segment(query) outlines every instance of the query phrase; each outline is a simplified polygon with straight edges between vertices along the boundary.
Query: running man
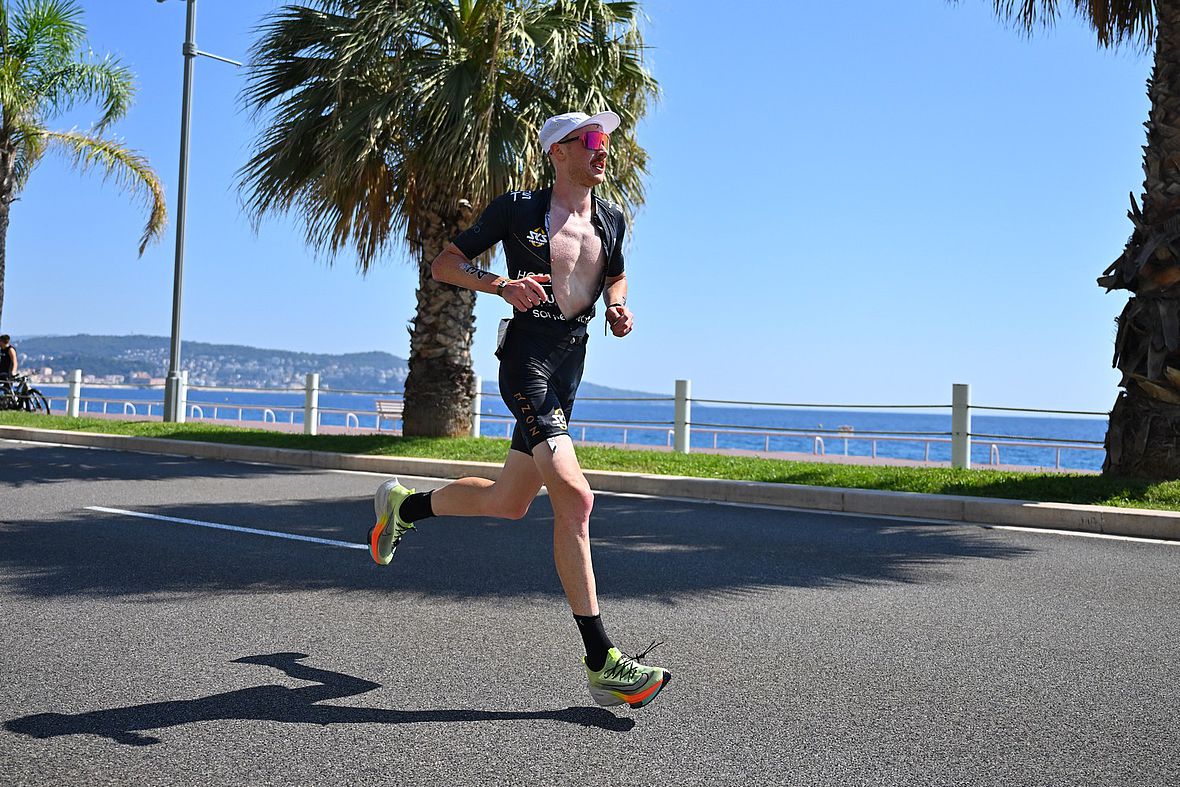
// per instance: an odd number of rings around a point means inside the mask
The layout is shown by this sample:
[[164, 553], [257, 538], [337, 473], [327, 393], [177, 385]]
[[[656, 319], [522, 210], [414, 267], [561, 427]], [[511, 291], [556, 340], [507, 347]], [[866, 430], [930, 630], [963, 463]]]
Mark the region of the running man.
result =
[[[544, 484], [554, 511], [554, 554], [557, 571], [585, 646], [585, 664], [590, 694], [599, 705], [642, 707], [651, 702], [672, 678], [668, 670], [643, 664], [616, 648], [606, 634], [599, 612], [588, 534], [594, 496], [579, 464], [566, 425], [582, 375], [588, 331], [598, 296], [604, 296], [606, 320], [615, 336], [624, 337], [632, 331], [622, 248], [626, 222], [620, 208], [594, 195], [593, 188], [604, 181], [611, 134], [621, 119], [609, 110], [592, 116], [575, 111], [547, 119], [540, 132], [539, 143], [554, 165], [555, 181], [550, 189], [511, 192], [494, 199], [474, 225], [454, 239], [431, 264], [435, 280], [504, 298], [514, 309], [512, 320], [502, 321], [497, 350], [500, 394], [517, 421], [507, 458], [497, 481], [465, 477], [432, 492], [417, 493], [390, 479], [379, 487], [374, 501], [378, 521], [369, 534], [371, 555], [378, 564], [387, 565], [402, 537], [419, 521], [434, 516], [523, 517]], [[498, 243], [502, 243], [509, 276], [496, 276], [471, 262]]]

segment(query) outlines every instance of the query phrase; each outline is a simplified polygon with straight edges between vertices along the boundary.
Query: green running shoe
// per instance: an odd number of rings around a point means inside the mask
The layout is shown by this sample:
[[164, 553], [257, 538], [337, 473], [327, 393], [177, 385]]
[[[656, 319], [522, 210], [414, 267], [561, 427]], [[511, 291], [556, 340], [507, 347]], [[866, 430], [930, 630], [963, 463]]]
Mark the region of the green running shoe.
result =
[[592, 671], [587, 667], [588, 688], [592, 697], [600, 706], [614, 706], [626, 703], [633, 708], [641, 708], [653, 701], [671, 679], [671, 673], [663, 668], [640, 664], [638, 659], [642, 658], [660, 642], [654, 644], [634, 658], [613, 647], [608, 652], [608, 657], [601, 671]]
[[377, 522], [370, 530], [368, 536], [371, 556], [379, 565], [388, 565], [400, 541], [406, 532], [414, 528], [414, 524], [405, 522], [398, 517], [397, 513], [403, 500], [416, 491], [402, 486], [396, 477], [384, 482], [378, 489], [374, 498], [374, 505]]

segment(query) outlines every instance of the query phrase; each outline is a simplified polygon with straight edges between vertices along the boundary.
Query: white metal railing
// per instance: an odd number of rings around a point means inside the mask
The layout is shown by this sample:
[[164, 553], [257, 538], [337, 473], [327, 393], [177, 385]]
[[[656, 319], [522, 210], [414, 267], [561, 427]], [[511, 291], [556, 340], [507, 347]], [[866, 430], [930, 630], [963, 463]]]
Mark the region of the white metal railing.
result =
[[[784, 451], [772, 451], [771, 441], [774, 437], [803, 439], [811, 443], [811, 455], [822, 456], [827, 454], [827, 441], [835, 439], [843, 443], [844, 455], [849, 456], [848, 443], [868, 444], [868, 458], [879, 458], [879, 445], [905, 443], [923, 446], [922, 461], [930, 462], [931, 445], [951, 445], [953, 440], [943, 435], [862, 435], [842, 429], [833, 430], [741, 429], [692, 425], [696, 435], [705, 437], [712, 450], [723, 450], [722, 439], [743, 437], [761, 440], [763, 453], [788, 453]], [[985, 442], [979, 435], [971, 435], [988, 448], [988, 466], [1002, 465], [1002, 449], [1020, 448], [1045, 449], [1053, 452], [1055, 468], [1060, 469], [1062, 451], [1103, 451], [1102, 445], [1063, 441], [1031, 441], [990, 436]], [[262, 424], [278, 424], [278, 413], [285, 414], [287, 423], [294, 424], [301, 408], [291, 406], [201, 404], [189, 403], [190, 417], [195, 420], [205, 420], [205, 408], [211, 408], [211, 420], [220, 420], [225, 410], [235, 414], [230, 420], [246, 423], [245, 413], [259, 413]], [[579, 442], [588, 443], [587, 429], [621, 429], [621, 446], [652, 446], [651, 442], [632, 442], [635, 433], [656, 432], [663, 434], [662, 444], [669, 448], [674, 442], [674, 431], [664, 423], [620, 423], [609, 421], [593, 421], [577, 425]], [[109, 415], [113, 405], [126, 417], [151, 416], [153, 406], [159, 403], [84, 396], [80, 401], [83, 413]], [[320, 408], [320, 413], [344, 414], [346, 429], [361, 430], [360, 416], [356, 411], [339, 408]], [[487, 423], [503, 423], [506, 437], [510, 439], [515, 423], [514, 418], [487, 413], [481, 416]], [[373, 429], [377, 429], [380, 417], [373, 413]]]
[[1016, 448], [1020, 447], [1027, 448], [1050, 449], [1054, 451], [1055, 457], [1054, 465], [1055, 469], [1062, 469], [1061, 462], [1061, 451], [1070, 450], [1104, 452], [1104, 446], [1083, 444], [1009, 441], [989, 442], [989, 463], [994, 466], [1001, 465], [1000, 448]]
[[[101, 414], [106, 415], [110, 414], [111, 406], [115, 406], [117, 411], [121, 408], [119, 414], [127, 416], [138, 416], [140, 408], [143, 408], [143, 415], [151, 415], [151, 406], [155, 403], [140, 401], [134, 401], [123, 399], [92, 398], [88, 397], [80, 400], [81, 412], [87, 414]], [[47, 396], [46, 399], [52, 410], [55, 399], [60, 402], [61, 397], [51, 397]]]
[[356, 409], [318, 407], [322, 422], [322, 414], [327, 413], [333, 413], [343, 415], [346, 429], [361, 430], [361, 415], [365, 416], [367, 421], [371, 416], [373, 422], [373, 431], [380, 431], [380, 425], [381, 417], [376, 411], [370, 412], [360, 412]]
[[[1001, 448], [1027, 448], [1052, 450], [1054, 454], [1054, 467], [1061, 470], [1061, 453], [1066, 450], [1103, 452], [1104, 447], [1085, 442], [1057, 441], [1027, 441], [993, 437], [980, 444], [988, 446], [989, 462], [991, 466], [1001, 465]], [[869, 443], [868, 458], [878, 459], [878, 445], [882, 443], [893, 443], [920, 444], [923, 448], [923, 462], [930, 462], [930, 449], [932, 445], [952, 445], [953, 439], [943, 436], [927, 436], [858, 435], [854, 432], [847, 432], [835, 438], [844, 442], [844, 456], [858, 456], [849, 453], [848, 446], [850, 442]], [[812, 454], [825, 455], [825, 436], [831, 440], [833, 435], [826, 432], [822, 434], [803, 430], [787, 433], [781, 431], [769, 432], [754, 430], [711, 430], [713, 434], [712, 449], [719, 450], [718, 435], [737, 436], [754, 436], [764, 440], [763, 452], [773, 453], [770, 448], [770, 437], [780, 437], [808, 438], [812, 443]], [[695, 433], [710, 430], [694, 429]]]
[[[695, 434], [712, 434], [711, 446], [713, 450], [726, 450], [720, 444], [720, 437], [754, 437], [763, 441], [762, 452], [769, 454], [793, 452], [771, 450], [770, 438], [801, 439], [811, 444], [811, 455], [826, 456], [826, 440], [834, 439], [831, 432], [820, 433], [814, 430], [770, 431], [754, 429], [693, 429]], [[848, 443], [868, 443], [869, 449], [868, 458], [879, 459], [879, 444], [916, 444], [922, 447], [922, 462], [930, 462], [931, 445], [951, 446], [953, 440], [946, 436], [894, 436], [885, 434], [866, 436], [858, 435], [854, 432], [841, 432], [834, 438], [844, 443], [844, 456], [866, 456], [862, 454], [851, 454], [848, 450]], [[988, 445], [990, 466], [1002, 465], [1000, 448], [1034, 448], [1054, 451], [1054, 467], [1061, 470], [1061, 452], [1066, 450], [1093, 451], [1103, 450], [1100, 446], [1064, 441], [1052, 442], [993, 439], [981, 445]], [[577, 443], [601, 443], [606, 441], [591, 441], [587, 439], [587, 429], [620, 429], [622, 436], [618, 444], [626, 447], [632, 445], [630, 438], [636, 432], [665, 432], [665, 448], [672, 445], [674, 431], [662, 426], [630, 425], [614, 425], [605, 421], [576, 427]], [[483, 414], [484, 421], [504, 424], [506, 438], [510, 438], [516, 419], [503, 416]], [[633, 443], [639, 447], [651, 447], [654, 443]]]
[[[1053, 467], [1061, 468], [1063, 451], [1104, 451], [1101, 441], [1042, 438], [1028, 435], [982, 434], [972, 432], [970, 414], [976, 410], [1059, 415], [1105, 416], [1104, 412], [984, 406], [971, 404], [968, 385], [954, 385], [952, 404], [902, 405], [865, 405], [765, 402], [691, 398], [689, 380], [677, 380], [674, 397], [584, 397], [578, 401], [658, 403], [673, 404], [673, 421], [580, 420], [574, 427], [581, 442], [606, 429], [619, 430], [623, 446], [659, 446], [685, 452], [711, 444], [713, 451], [739, 448], [778, 454], [773, 437], [803, 440], [812, 455], [828, 455], [837, 446], [851, 457], [850, 444], [867, 448], [869, 458], [879, 458], [879, 448], [904, 443], [920, 446], [922, 461], [929, 461], [933, 447], [944, 457], [948, 443], [953, 465], [970, 466], [972, 456], [986, 450], [986, 466], [998, 466], [1013, 449], [1022, 451], [1019, 461], [1028, 462], [1027, 448], [1052, 451]], [[306, 404], [288, 406], [265, 401], [258, 403], [187, 402], [186, 411], [195, 420], [229, 420], [274, 428], [302, 423], [306, 433], [315, 434], [328, 415], [335, 426], [358, 431], [380, 428], [381, 414], [369, 404], [344, 407], [318, 407], [319, 393], [401, 398], [400, 392], [320, 389], [318, 374], [308, 374], [305, 387], [234, 388], [192, 385], [184, 390], [234, 393], [306, 395]], [[764, 408], [939, 410], [952, 412], [951, 432], [873, 432], [843, 427], [836, 429], [797, 429], [749, 424], [706, 423], [692, 418], [692, 404]], [[76, 371], [70, 377], [64, 412], [133, 417], [160, 417], [161, 403], [125, 397], [82, 396], [82, 374]], [[511, 436], [515, 420], [501, 413], [484, 413], [473, 410], [473, 428], [477, 429], [481, 418], [491, 426], [503, 423], [505, 436]], [[86, 388], [106, 393], [116, 390], [160, 391], [160, 386], [85, 384]], [[63, 396], [48, 397], [60, 405]]]

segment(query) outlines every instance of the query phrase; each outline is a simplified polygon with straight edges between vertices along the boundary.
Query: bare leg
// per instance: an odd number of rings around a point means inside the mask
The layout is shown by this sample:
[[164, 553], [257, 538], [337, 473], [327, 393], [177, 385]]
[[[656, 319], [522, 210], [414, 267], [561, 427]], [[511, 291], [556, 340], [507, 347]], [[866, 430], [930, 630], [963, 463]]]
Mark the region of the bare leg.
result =
[[541, 489], [542, 479], [532, 457], [522, 452], [510, 450], [498, 480], [494, 482], [486, 479], [471, 477], [459, 479], [434, 491], [430, 498], [432, 511], [438, 516], [490, 516], [499, 518], [518, 519], [526, 514], [531, 503]]
[[554, 512], [554, 557], [557, 570], [573, 614], [581, 616], [591, 616], [599, 614], [591, 556], [589, 533], [589, 519], [593, 504], [593, 494], [577, 460], [572, 441], [567, 434], [552, 439], [555, 450], [550, 447], [549, 441], [543, 442], [533, 448], [533, 459], [547, 489]]

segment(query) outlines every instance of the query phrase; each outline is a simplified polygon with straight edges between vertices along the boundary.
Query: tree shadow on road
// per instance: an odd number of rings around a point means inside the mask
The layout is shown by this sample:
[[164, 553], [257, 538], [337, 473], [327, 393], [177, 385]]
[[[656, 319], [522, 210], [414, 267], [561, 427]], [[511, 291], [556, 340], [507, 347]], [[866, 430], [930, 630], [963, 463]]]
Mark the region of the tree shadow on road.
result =
[[106, 481], [163, 481], [190, 478], [246, 478], [263, 475], [312, 473], [307, 468], [255, 465], [239, 462], [218, 462], [177, 456], [155, 455], [147, 462], [141, 454], [62, 446], [18, 445], [5, 445], [0, 480], [0, 491], [7, 487], [17, 488], [49, 484]]
[[[547, 498], [541, 497], [523, 520], [512, 522], [479, 518], [440, 518], [424, 521], [403, 541], [391, 566], [375, 566], [364, 549], [349, 549], [83, 510], [55, 522], [39, 520], [0, 522], [0, 588], [25, 597], [147, 597], [173, 595], [331, 590], [446, 598], [562, 596], [552, 559], [552, 512]], [[679, 501], [651, 501], [599, 495], [591, 526], [599, 595], [675, 602], [700, 597], [750, 593], [778, 587], [836, 588], [875, 583], [935, 583], [945, 581], [962, 561], [1019, 559], [1030, 552], [1002, 534], [967, 526], [907, 524], [865, 517], [839, 517], [766, 509], [747, 509]], [[374, 514], [368, 497], [137, 507], [138, 511], [363, 544]]]
[[629, 732], [636, 723], [597, 707], [577, 707], [548, 711], [492, 711], [463, 709], [401, 710], [328, 705], [318, 703], [362, 694], [380, 687], [377, 683], [349, 675], [298, 663], [309, 656], [303, 653], [285, 652], [239, 658], [233, 662], [270, 666], [295, 679], [309, 681], [315, 685], [293, 688], [277, 685], [265, 685], [192, 699], [153, 703], [74, 714], [42, 713], [17, 718], [4, 723], [6, 730], [40, 739], [81, 734], [101, 736], [122, 744], [144, 746], [160, 742], [159, 738], [143, 732], [199, 722], [222, 720], [251, 720], [303, 724], [396, 724], [446, 722], [454, 723], [496, 721], [554, 721], [618, 732]]

